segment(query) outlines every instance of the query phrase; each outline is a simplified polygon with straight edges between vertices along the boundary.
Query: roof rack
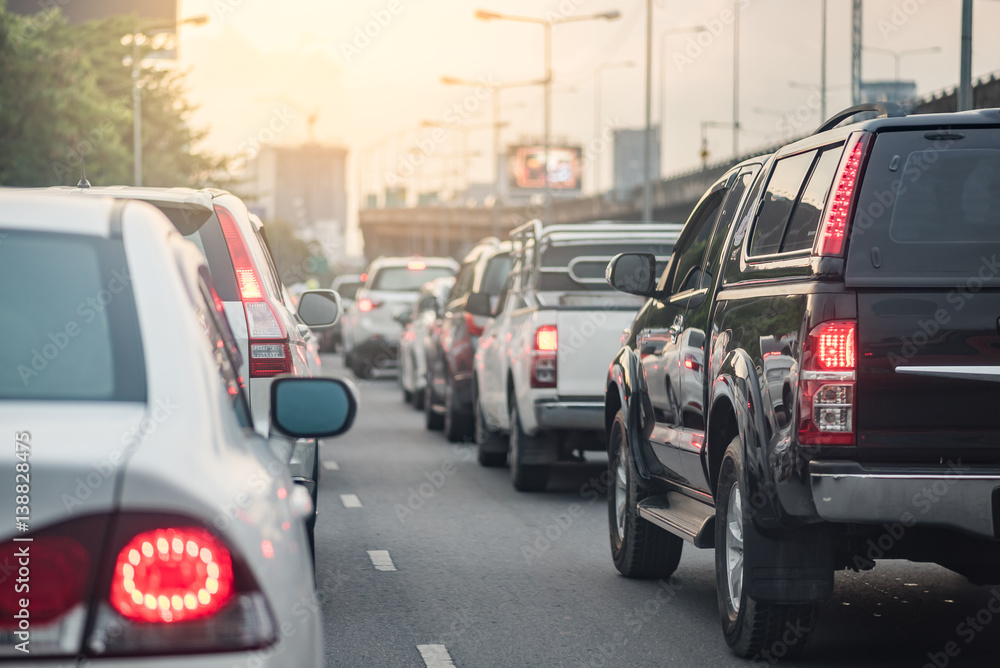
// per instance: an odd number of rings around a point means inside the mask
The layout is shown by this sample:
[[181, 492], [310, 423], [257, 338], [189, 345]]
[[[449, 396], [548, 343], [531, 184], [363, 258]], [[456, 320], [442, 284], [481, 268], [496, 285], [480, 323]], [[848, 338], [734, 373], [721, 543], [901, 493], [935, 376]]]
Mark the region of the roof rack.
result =
[[860, 113], [874, 111], [878, 113], [877, 118], [895, 118], [908, 116], [901, 106], [893, 102], [876, 102], [862, 104], [850, 107], [839, 112], [825, 121], [813, 134], [817, 134], [831, 129], [835, 127], [845, 120]]

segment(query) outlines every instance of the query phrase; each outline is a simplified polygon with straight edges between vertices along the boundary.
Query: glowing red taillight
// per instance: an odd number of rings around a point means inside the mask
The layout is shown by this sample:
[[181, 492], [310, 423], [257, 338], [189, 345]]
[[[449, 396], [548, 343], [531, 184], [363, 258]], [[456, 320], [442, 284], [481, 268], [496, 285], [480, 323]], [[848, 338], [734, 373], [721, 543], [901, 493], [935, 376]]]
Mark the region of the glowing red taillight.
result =
[[854, 445], [855, 431], [854, 425], [857, 346], [857, 322], [845, 320], [822, 323], [815, 327], [809, 334], [803, 350], [799, 387], [798, 426], [798, 439], [800, 443], [809, 444]]
[[273, 307], [264, 294], [259, 272], [239, 229], [235, 216], [225, 208], [217, 205], [215, 209], [233, 264], [248, 325], [251, 378], [272, 376], [292, 372], [293, 366], [288, 335]]
[[831, 196], [827, 205], [818, 236], [817, 255], [839, 257], [843, 255], [856, 188], [860, 177], [862, 165], [872, 136], [866, 133], [858, 133], [849, 140]]
[[544, 325], [536, 329], [532, 355], [530, 385], [534, 388], [553, 388], [557, 386], [558, 363], [557, 359], [558, 341], [558, 333], [556, 325]]
[[365, 298], [358, 301], [358, 310], [365, 313], [370, 312], [374, 309], [374, 302], [370, 299]]
[[205, 530], [196, 528], [171, 528], [144, 532], [137, 535], [124, 546], [118, 554], [111, 586], [110, 601], [115, 610], [128, 619], [147, 622], [177, 622], [207, 617], [221, 610], [233, 597], [234, 579], [232, 560], [228, 550], [213, 536]]

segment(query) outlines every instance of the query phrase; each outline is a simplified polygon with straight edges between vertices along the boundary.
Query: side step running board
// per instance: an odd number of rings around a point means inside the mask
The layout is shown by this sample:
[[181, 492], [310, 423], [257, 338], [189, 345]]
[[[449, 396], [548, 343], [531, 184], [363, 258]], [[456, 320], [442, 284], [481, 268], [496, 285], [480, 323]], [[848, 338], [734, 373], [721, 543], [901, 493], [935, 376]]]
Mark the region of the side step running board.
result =
[[699, 548], [713, 548], [714, 542], [715, 508], [677, 492], [669, 492], [664, 495], [646, 498], [637, 505], [640, 517], [686, 540]]

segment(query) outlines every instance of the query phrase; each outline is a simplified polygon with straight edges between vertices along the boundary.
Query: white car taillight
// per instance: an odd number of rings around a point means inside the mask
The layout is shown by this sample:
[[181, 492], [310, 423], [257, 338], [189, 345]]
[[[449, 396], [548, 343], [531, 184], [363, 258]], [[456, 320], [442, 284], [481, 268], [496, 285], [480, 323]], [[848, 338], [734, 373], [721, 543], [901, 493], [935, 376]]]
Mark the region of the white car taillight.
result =
[[217, 205], [215, 209], [223, 231], [234, 267], [246, 316], [249, 336], [250, 378], [268, 377], [292, 372], [293, 367], [288, 335], [273, 307], [265, 297], [259, 272], [253, 260], [232, 213], [223, 207]]
[[817, 326], [810, 332], [803, 351], [799, 388], [799, 404], [798, 441], [803, 444], [853, 445], [855, 441], [854, 418], [855, 410], [856, 354], [856, 321], [843, 320], [823, 323]]
[[534, 388], [556, 388], [558, 367], [557, 361], [558, 343], [558, 333], [556, 325], [543, 325], [536, 330], [533, 344], [530, 385]]

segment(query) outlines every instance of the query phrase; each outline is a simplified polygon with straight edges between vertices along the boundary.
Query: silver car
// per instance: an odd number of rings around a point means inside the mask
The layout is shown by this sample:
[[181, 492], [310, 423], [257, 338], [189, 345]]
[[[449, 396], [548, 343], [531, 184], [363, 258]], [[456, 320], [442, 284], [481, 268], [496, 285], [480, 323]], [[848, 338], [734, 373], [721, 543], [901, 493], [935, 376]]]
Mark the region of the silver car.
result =
[[455, 275], [459, 265], [454, 259], [442, 257], [383, 257], [373, 261], [366, 272], [367, 278], [364, 287], [358, 290], [354, 305], [348, 311], [343, 324], [343, 341], [345, 353], [345, 362], [359, 378], [369, 378], [374, 370], [396, 366], [402, 325], [395, 319], [402, 313], [412, 308], [423, 284], [436, 278]]
[[417, 410], [423, 410], [427, 379], [427, 355], [437, 334], [446, 301], [456, 281], [455, 277], [436, 278], [423, 286], [414, 309], [403, 313], [399, 318], [404, 327], [400, 342], [399, 361], [399, 382], [402, 390], [404, 402], [409, 403]]
[[[73, 198], [21, 191], [0, 191], [0, 429], [5, 445], [0, 456], [0, 472], [7, 483], [0, 509], [9, 520], [0, 529], [0, 567], [11, 592], [16, 591], [10, 573], [18, 573], [18, 596], [1, 596], [0, 657], [34, 665], [140, 666], [154, 663], [208, 668], [237, 665], [252, 658], [255, 666], [323, 666], [323, 638], [308, 542], [302, 520], [312, 514], [309, 494], [293, 483], [284, 464], [254, 430], [239, 373], [240, 355], [203, 256], [158, 210], [146, 204], [101, 198]], [[272, 424], [291, 438], [333, 436], [349, 427], [357, 406], [351, 390], [342, 380], [283, 378], [272, 384]], [[336, 317], [337, 302], [322, 293], [303, 296], [300, 313], [306, 321]]]

